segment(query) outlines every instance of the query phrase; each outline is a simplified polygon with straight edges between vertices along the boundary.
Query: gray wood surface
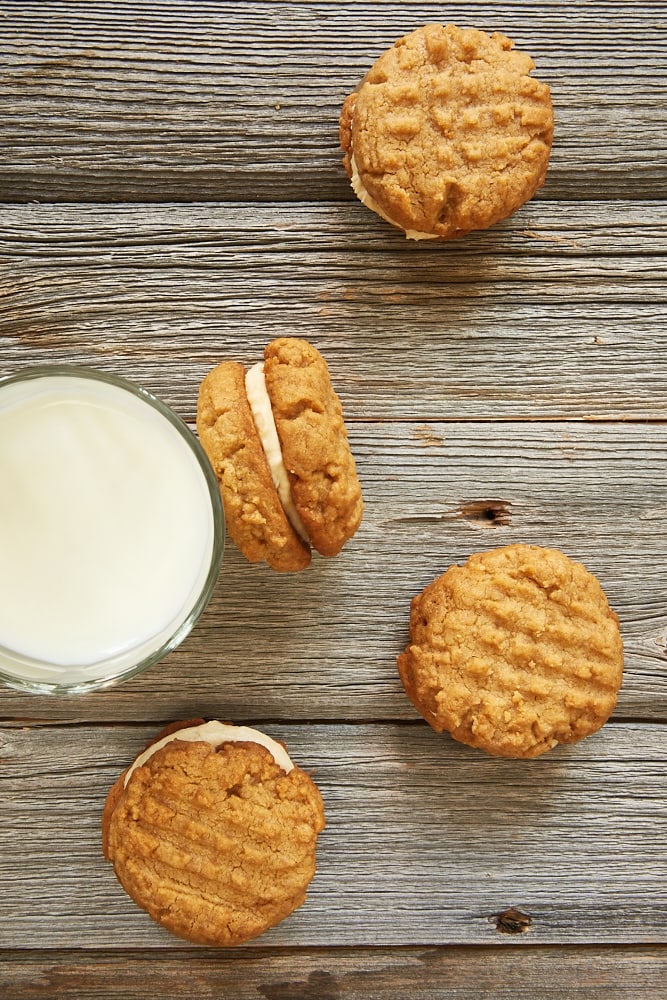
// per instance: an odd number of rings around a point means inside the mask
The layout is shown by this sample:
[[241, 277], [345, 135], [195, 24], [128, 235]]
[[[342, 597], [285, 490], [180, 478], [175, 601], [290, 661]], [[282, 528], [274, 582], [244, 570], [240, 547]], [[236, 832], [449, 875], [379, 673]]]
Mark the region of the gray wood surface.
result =
[[657, 0], [583, 0], [571, 3], [490, 3], [480, 0], [442, 5], [418, 3], [196, 3], [139, 3], [4, 3], [3, 37], [6, 65], [0, 97], [8, 144], [0, 173], [0, 180], [10, 200], [110, 201], [221, 200], [228, 198], [311, 200], [315, 197], [351, 197], [338, 163], [337, 122], [341, 102], [387, 45], [406, 31], [434, 19], [503, 32], [534, 56], [541, 76], [553, 87], [559, 133], [544, 197], [571, 198], [666, 197], [664, 170], [667, 128], [667, 85], [664, 75], [665, 25], [663, 4]]
[[487, 232], [440, 246], [414, 245], [356, 203], [249, 205], [245, 202], [194, 206], [7, 206], [1, 210], [0, 370], [61, 357], [131, 374], [164, 396], [184, 418], [193, 421], [198, 380], [224, 355], [254, 362], [278, 327], [312, 339], [325, 352], [351, 422], [361, 418], [466, 419], [667, 419], [667, 390], [655, 355], [666, 335], [667, 207], [654, 203], [531, 203], [512, 218]]
[[[198, 383], [224, 357], [252, 363], [275, 335], [304, 335], [323, 351], [342, 400], [367, 506], [362, 528], [335, 561], [317, 558], [303, 574], [282, 576], [246, 563], [229, 543], [213, 599], [190, 637], [158, 666], [117, 688], [67, 700], [0, 689], [0, 992], [10, 1000], [44, 997], [220, 996], [278, 999], [667, 997], [667, 582], [667, 19], [664, 3], [614, 0], [436, 5], [420, 3], [0, 3], [0, 376], [49, 360], [87, 364], [133, 378], [163, 398], [193, 427]], [[328, 819], [308, 900], [291, 918], [250, 945], [231, 951], [190, 948], [152, 923], [122, 892], [100, 851], [99, 819], [106, 792], [124, 766], [163, 723], [195, 714], [253, 724], [282, 739], [322, 788]], [[395, 659], [406, 640], [410, 597], [454, 561], [513, 540], [556, 546], [597, 574], [621, 621], [627, 664], [617, 710], [601, 733], [532, 762], [495, 760], [431, 732], [404, 698]], [[538, 76], [552, 86], [557, 135], [546, 184], [531, 203], [496, 228], [439, 246], [409, 243], [355, 200], [341, 165], [336, 123], [342, 101], [380, 52], [405, 30], [440, 19], [508, 34], [535, 58]]]
[[622, 622], [626, 654], [625, 676], [616, 716], [664, 720], [667, 701], [667, 612], [664, 576], [667, 553], [667, 428], [664, 423], [502, 422], [397, 422], [353, 422], [349, 433], [367, 500], [363, 527], [335, 561], [316, 557], [308, 572], [281, 576], [260, 565], [250, 566], [229, 543], [216, 590], [202, 619], [183, 645], [150, 671], [116, 688], [71, 700], [6, 691], [2, 696], [7, 709], [23, 717], [136, 720], [180, 718], [214, 711], [237, 718], [323, 719], [416, 718], [398, 680], [396, 657], [406, 643], [410, 598], [453, 562], [463, 562], [472, 552], [517, 541], [556, 546], [587, 565], [598, 576]]
[[[521, 936], [531, 943], [647, 943], [659, 941], [667, 921], [667, 903], [660, 889], [667, 870], [661, 833], [667, 818], [662, 780], [667, 766], [667, 746], [650, 724], [613, 723], [576, 747], [562, 747], [530, 763], [495, 759], [461, 746], [421, 725], [373, 724], [295, 725], [262, 723], [268, 734], [285, 742], [294, 760], [309, 770], [322, 790], [329, 822], [318, 843], [318, 870], [304, 907], [260, 938], [265, 947], [295, 943], [315, 945], [488, 944], [499, 939], [498, 916], [511, 907], [526, 915], [530, 924]], [[149, 920], [121, 890], [99, 847], [99, 821], [107, 789], [155, 732], [150, 726], [66, 726], [4, 728], [1, 801], [13, 803], [3, 817], [3, 880], [16, 903], [1, 925], [5, 947], [70, 948], [131, 947], [182, 948], [182, 943]], [[634, 912], [618, 924], [630, 898]]]

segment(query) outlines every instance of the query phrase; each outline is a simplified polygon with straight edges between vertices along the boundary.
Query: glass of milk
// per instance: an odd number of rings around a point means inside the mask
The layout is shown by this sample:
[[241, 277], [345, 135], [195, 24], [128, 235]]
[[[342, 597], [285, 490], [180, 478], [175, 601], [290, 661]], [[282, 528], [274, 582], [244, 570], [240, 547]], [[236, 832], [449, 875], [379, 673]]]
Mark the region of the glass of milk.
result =
[[87, 692], [131, 677], [157, 661], [184, 639], [204, 609], [217, 580], [223, 549], [224, 519], [219, 489], [213, 470], [196, 437], [174, 412], [145, 390], [121, 378], [77, 366], [53, 365], [26, 369], [0, 381], [0, 679], [10, 686], [34, 692], [62, 694]]

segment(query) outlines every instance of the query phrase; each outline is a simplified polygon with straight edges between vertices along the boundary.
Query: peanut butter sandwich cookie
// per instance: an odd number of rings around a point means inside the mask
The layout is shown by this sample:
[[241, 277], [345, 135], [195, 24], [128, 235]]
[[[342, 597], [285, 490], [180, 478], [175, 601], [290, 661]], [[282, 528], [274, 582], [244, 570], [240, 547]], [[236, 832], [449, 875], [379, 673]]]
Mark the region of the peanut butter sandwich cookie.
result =
[[345, 155], [343, 162], [356, 194], [364, 204], [413, 239], [448, 239], [488, 227], [510, 215], [533, 196], [545, 179], [553, 137], [553, 112], [549, 87], [530, 76], [535, 64], [529, 55], [514, 49], [512, 40], [498, 33], [490, 35], [478, 30], [430, 23], [397, 40], [376, 62], [353, 93], [345, 99], [340, 118], [340, 142]]
[[199, 720], [174, 724], [163, 731], [119, 778], [108, 793], [102, 821], [103, 850], [123, 888], [135, 902], [168, 931], [191, 942], [217, 946], [233, 946], [254, 937], [283, 920], [305, 901], [307, 888], [314, 875], [317, 837], [326, 824], [321, 796], [312, 779], [292, 762], [284, 746], [255, 729]]
[[452, 566], [411, 601], [410, 642], [398, 659], [399, 674], [409, 699], [436, 732], [448, 731], [456, 740], [502, 757], [534, 758], [561, 743], [574, 743], [599, 729], [612, 714], [622, 680], [623, 648], [618, 622], [597, 579], [582, 565], [554, 549], [515, 544], [471, 556], [463, 566]]
[[278, 338], [266, 346], [263, 361], [246, 370], [238, 361], [223, 361], [204, 378], [200, 388], [197, 412], [197, 432], [219, 481], [228, 531], [241, 552], [252, 562], [265, 561], [276, 571], [294, 571], [308, 567], [312, 548], [324, 556], [335, 556], [360, 525], [363, 511], [362, 494], [348, 440], [341, 404], [333, 387], [326, 362], [315, 346], [299, 338]]

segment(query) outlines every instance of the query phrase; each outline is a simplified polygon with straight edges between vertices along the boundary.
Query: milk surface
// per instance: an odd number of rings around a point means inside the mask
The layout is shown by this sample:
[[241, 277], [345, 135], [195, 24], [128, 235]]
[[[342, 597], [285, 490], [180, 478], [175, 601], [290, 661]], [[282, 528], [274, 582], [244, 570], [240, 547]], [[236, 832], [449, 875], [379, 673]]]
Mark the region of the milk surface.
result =
[[[214, 536], [214, 520], [207, 481], [194, 454], [178, 430], [157, 410], [132, 393], [114, 385], [74, 376], [48, 376], [0, 387], [0, 668], [28, 679], [53, 684], [72, 684], [107, 676], [110, 670], [121, 672], [160, 647], [186, 618], [199, 597], [210, 568]], [[16, 666], [17, 656], [30, 661]]]

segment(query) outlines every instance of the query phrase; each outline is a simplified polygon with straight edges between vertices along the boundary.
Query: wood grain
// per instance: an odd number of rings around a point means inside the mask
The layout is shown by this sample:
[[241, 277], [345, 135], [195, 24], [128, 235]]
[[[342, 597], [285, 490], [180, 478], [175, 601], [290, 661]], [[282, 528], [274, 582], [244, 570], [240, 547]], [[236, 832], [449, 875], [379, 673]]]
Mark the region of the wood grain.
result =
[[[260, 939], [261, 946], [481, 944], [499, 943], [498, 915], [512, 906], [526, 915], [530, 926], [519, 937], [527, 944], [568, 943], [664, 943], [667, 920], [665, 839], [667, 830], [662, 777], [667, 760], [667, 749], [660, 726], [613, 723], [574, 747], [561, 747], [531, 762], [494, 759], [430, 732], [425, 725], [360, 724], [336, 726], [265, 726], [268, 734], [285, 741], [293, 759], [311, 772], [323, 794], [328, 824], [318, 843], [318, 871], [303, 907]], [[13, 805], [0, 816], [3, 892], [0, 938], [5, 948], [176, 948], [179, 941], [157, 926], [127, 898], [101, 855], [99, 824], [105, 794], [118, 775], [155, 732], [151, 727], [118, 725], [3, 728], [1, 799]]]
[[[134, 378], [168, 402], [193, 428], [198, 381], [226, 356], [254, 363], [268, 340], [286, 333], [308, 337], [323, 351], [340, 394], [366, 500], [363, 527], [336, 560], [316, 559], [308, 572], [285, 577], [246, 563], [229, 543], [215, 594], [190, 637], [160, 665], [119, 687], [67, 700], [0, 689], [0, 992], [10, 1000], [44, 997], [259, 997], [275, 1000], [663, 998], [667, 973], [667, 807], [664, 784], [667, 710], [667, 138], [667, 20], [659, 0], [431, 4], [348, 2], [92, 2], [4, 2], [0, 10], [0, 377], [28, 365], [53, 361], [87, 364]], [[194, 714], [251, 723], [284, 740], [322, 788], [328, 817], [309, 900], [293, 917], [249, 946], [230, 952], [191, 948], [160, 930], [124, 895], [99, 850], [99, 815], [110, 783], [163, 723]], [[596, 573], [621, 619], [627, 666], [616, 712], [598, 735], [529, 763], [493, 759], [431, 732], [408, 703], [397, 677], [396, 656], [406, 640], [410, 598], [450, 563], [512, 540], [557, 546]], [[507, 34], [536, 60], [536, 75], [551, 85], [556, 115], [555, 142], [546, 184], [531, 203], [491, 230], [438, 246], [411, 243], [356, 201], [342, 167], [336, 124], [343, 99], [392, 40], [423, 23], [442, 19]]]
[[193, 421], [198, 383], [209, 368], [227, 356], [254, 363], [267, 341], [286, 330], [313, 340], [326, 356], [349, 419], [667, 419], [667, 385], [659, 364], [666, 336], [667, 212], [665, 205], [592, 204], [568, 206], [535, 203], [492, 231], [436, 247], [415, 247], [361, 205], [256, 206], [244, 205], [134, 207], [32, 206], [5, 208], [0, 216], [0, 374], [42, 361], [77, 361], [132, 376], [165, 398], [186, 420]]
[[[572, 947], [470, 948], [434, 947], [390, 949], [374, 948], [246, 949], [234, 952], [187, 951], [164, 954], [151, 965], [150, 988], [152, 995], [187, 1000], [205, 997], [226, 997], [242, 1000], [394, 1000], [397, 996], [446, 1000], [614, 1000], [657, 1000], [664, 995], [667, 955], [660, 947]], [[147, 961], [143, 953], [126, 949], [121, 956], [96, 952], [52, 952], [41, 955], [0, 952], [0, 979], [11, 995], [26, 1000], [69, 1000], [91, 1000], [115, 995], [121, 981], [124, 1000], [147, 997]]]
[[666, 719], [667, 610], [664, 599], [664, 566], [667, 559], [667, 424], [516, 423], [392, 423], [351, 425], [350, 435], [367, 507], [361, 529], [335, 560], [316, 559], [307, 572], [284, 575], [247, 563], [229, 542], [216, 590], [203, 618], [183, 645], [151, 670], [117, 688], [71, 700], [6, 691], [0, 698], [3, 715], [57, 718], [161, 720], [209, 713], [207, 706], [235, 718], [325, 719], [416, 718], [397, 677], [396, 656], [406, 642], [410, 599], [452, 562], [462, 562], [474, 551], [519, 541], [561, 548], [596, 573], [621, 621], [626, 650], [625, 678], [617, 709], [619, 717]]
[[667, 34], [661, 2], [615, 4], [597, 1], [567, 4], [515, 4], [500, 12], [481, 2], [442, 6], [425, 4], [321, 3], [199, 3], [194, 17], [189, 4], [87, 4], [73, 16], [67, 4], [3, 3], [3, 73], [0, 86], [1, 196], [4, 201], [176, 201], [353, 199], [340, 162], [337, 127], [341, 104], [380, 53], [400, 35], [431, 20], [447, 20], [509, 35], [535, 58], [539, 76], [551, 85], [557, 118], [556, 140], [548, 182], [539, 198], [577, 199], [656, 198], [666, 194], [667, 82], [662, 71]]

